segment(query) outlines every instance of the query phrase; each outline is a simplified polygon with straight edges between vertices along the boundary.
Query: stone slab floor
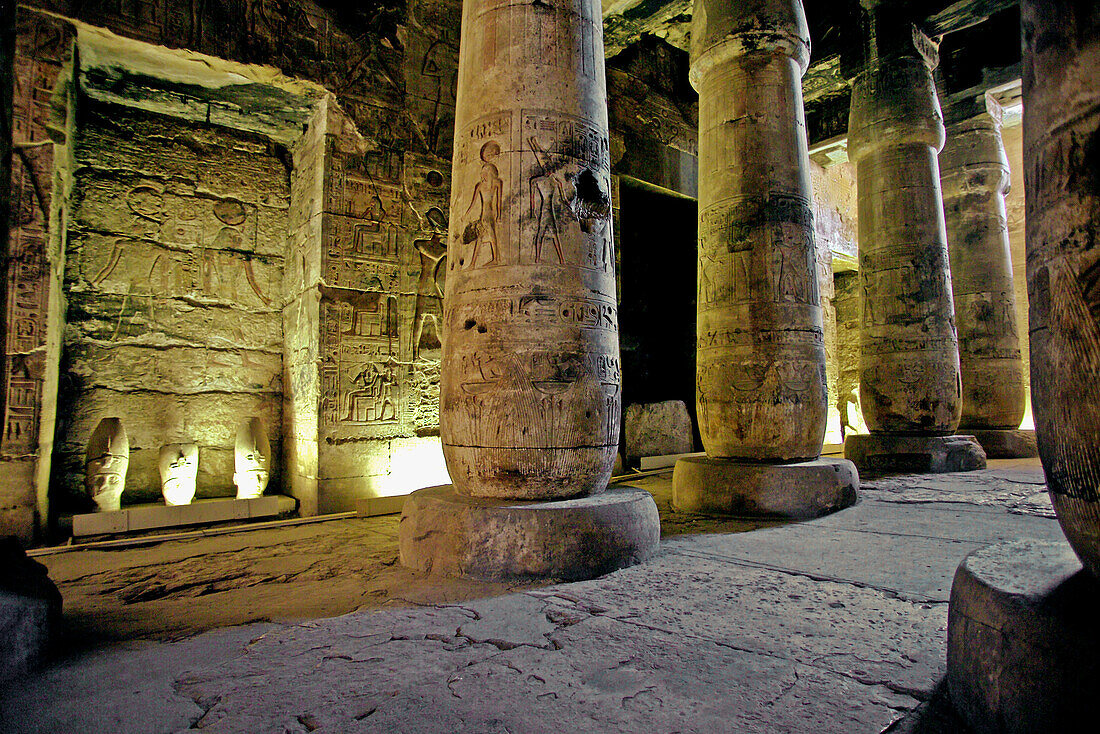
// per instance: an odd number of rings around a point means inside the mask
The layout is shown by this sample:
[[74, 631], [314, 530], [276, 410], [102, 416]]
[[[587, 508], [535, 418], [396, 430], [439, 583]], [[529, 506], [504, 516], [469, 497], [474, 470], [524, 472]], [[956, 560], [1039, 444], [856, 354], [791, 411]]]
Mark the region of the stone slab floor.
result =
[[155, 544], [121, 550], [77, 550], [40, 556], [64, 594], [68, 629], [64, 653], [44, 671], [0, 691], [0, 731], [7, 732], [399, 732], [953, 732], [963, 730], [943, 701], [947, 602], [953, 571], [968, 552], [1000, 539], [1062, 537], [1045, 496], [1038, 460], [995, 461], [981, 473], [866, 479], [858, 505], [826, 518], [799, 524], [723, 522], [671, 512], [671, 472], [629, 481], [653, 492], [661, 509], [664, 535], [660, 555], [647, 564], [582, 583], [506, 585], [420, 578], [397, 565], [396, 516], [333, 521]]

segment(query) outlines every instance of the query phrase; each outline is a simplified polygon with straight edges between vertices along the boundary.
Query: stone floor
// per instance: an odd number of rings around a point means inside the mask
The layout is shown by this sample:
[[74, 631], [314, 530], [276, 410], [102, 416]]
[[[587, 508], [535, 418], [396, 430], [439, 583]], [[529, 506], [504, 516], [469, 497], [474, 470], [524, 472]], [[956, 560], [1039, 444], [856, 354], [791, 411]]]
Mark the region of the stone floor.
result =
[[78, 550], [40, 556], [65, 596], [68, 652], [51, 667], [0, 692], [0, 732], [169, 732], [201, 729], [217, 732], [545, 732], [556, 731], [693, 732], [953, 732], [963, 730], [942, 700], [947, 602], [953, 572], [966, 553], [1000, 539], [1059, 537], [1037, 460], [994, 461], [982, 472], [866, 480], [858, 505], [831, 516], [800, 524], [725, 521], [676, 514], [670, 509], [671, 472], [629, 481], [653, 492], [663, 515], [662, 550], [652, 562], [585, 583], [508, 585], [429, 579], [407, 572], [396, 563], [396, 517], [349, 519], [157, 544], [122, 550]]

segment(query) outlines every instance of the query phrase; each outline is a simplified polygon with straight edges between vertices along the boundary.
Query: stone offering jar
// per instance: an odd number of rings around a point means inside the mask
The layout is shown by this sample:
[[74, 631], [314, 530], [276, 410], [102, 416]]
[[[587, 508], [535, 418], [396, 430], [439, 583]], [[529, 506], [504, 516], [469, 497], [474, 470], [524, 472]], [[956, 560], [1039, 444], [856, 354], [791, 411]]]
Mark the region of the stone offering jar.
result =
[[162, 485], [162, 493], [167, 506], [189, 505], [195, 496], [198, 467], [198, 446], [192, 443], [187, 444], [169, 444], [161, 448], [159, 458], [159, 466]]
[[124, 490], [126, 474], [129, 464], [129, 445], [127, 433], [120, 419], [115, 416], [101, 420], [92, 434], [87, 447], [85, 469], [85, 487], [88, 494], [95, 502], [99, 511], [118, 511], [121, 507], [121, 496]]

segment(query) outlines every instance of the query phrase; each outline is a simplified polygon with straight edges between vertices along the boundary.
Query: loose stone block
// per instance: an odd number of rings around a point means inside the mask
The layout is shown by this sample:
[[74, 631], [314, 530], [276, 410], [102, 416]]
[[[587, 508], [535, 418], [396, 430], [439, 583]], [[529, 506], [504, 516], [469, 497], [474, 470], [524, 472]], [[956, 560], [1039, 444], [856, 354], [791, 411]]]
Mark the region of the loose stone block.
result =
[[593, 0], [563, 4], [464, 3], [456, 111], [440, 393], [440, 429], [449, 472], [457, 492], [469, 496], [526, 499], [566, 498], [599, 492], [607, 486], [618, 444], [621, 387], [610, 197], [610, 162], [600, 6]]
[[1095, 155], [1100, 114], [1100, 6], [1060, 0], [1039, 2], [1028, 0], [1022, 4], [1024, 129], [1028, 285], [1032, 402], [1039, 449], [1054, 509], [1067, 537], [1087, 568], [1100, 577], [1100, 382], [1100, 244], [1100, 190]]
[[856, 503], [859, 477], [853, 462], [841, 459], [827, 458], [788, 464], [765, 464], [742, 462], [703, 457], [687, 457], [676, 462], [673, 477], [673, 505], [677, 511], [710, 514], [761, 516], [774, 516], [798, 520], [810, 519], [842, 509]]
[[689, 453], [693, 450], [693, 435], [691, 418], [684, 401], [672, 400], [656, 403], [632, 404], [627, 407], [624, 418], [625, 446], [627, 456], [635, 459], [639, 457]]
[[937, 154], [944, 144], [944, 128], [931, 72], [936, 56], [935, 46], [913, 29], [921, 45], [877, 59], [854, 79], [849, 126], [848, 150], [857, 172], [860, 275], [863, 298], [861, 337], [860, 393], [863, 416], [870, 431], [946, 435], [957, 429], [961, 408], [961, 387], [948, 254]]
[[1031, 430], [1015, 430], [975, 429], [969, 431], [981, 445], [989, 459], [1024, 458], [1035, 457], [1039, 455], [1035, 432]]
[[1067, 542], [1024, 540], [998, 544], [972, 553], [957, 569], [951, 591], [948, 621], [947, 683], [952, 703], [976, 734], [1076, 731], [1094, 714], [1100, 685], [1100, 637], [1097, 633], [1096, 611], [1100, 606], [1100, 581], [1085, 571]]
[[966, 433], [979, 429], [1016, 429], [1020, 424], [1026, 407], [1023, 365], [1016, 322], [1016, 306], [1004, 195], [1008, 189], [1011, 176], [1001, 136], [1001, 109], [991, 98], [975, 116], [969, 105], [959, 104], [951, 109], [953, 115], [972, 115], [948, 124], [945, 145], [939, 156], [949, 249], [952, 287], [958, 338], [962, 389], [962, 411], [959, 425]]
[[699, 188], [697, 412], [703, 445], [710, 457], [784, 461], [813, 458], [820, 454], [827, 416], [826, 360], [816, 263], [812, 202], [801, 81], [809, 59], [809, 34], [801, 2], [795, 0], [737, 3], [720, 0], [697, 0], [693, 16], [690, 80], [699, 93]]
[[987, 456], [981, 445], [972, 435], [935, 436], [880, 434], [856, 434], [847, 436], [844, 445], [845, 457], [855, 463], [861, 472], [878, 474], [893, 473], [942, 473], [979, 470], [987, 467]]
[[27, 557], [19, 542], [13, 536], [0, 537], [0, 683], [26, 672], [43, 661], [60, 630], [62, 599], [57, 587], [48, 577], [44, 566]]
[[614, 488], [586, 497], [560, 501], [525, 502], [468, 497], [461, 495], [450, 485], [417, 490], [405, 502], [399, 528], [400, 563], [417, 571], [462, 575], [488, 579], [529, 578], [587, 579], [647, 560], [657, 550], [660, 532], [658, 512], [651, 494], [638, 488]]

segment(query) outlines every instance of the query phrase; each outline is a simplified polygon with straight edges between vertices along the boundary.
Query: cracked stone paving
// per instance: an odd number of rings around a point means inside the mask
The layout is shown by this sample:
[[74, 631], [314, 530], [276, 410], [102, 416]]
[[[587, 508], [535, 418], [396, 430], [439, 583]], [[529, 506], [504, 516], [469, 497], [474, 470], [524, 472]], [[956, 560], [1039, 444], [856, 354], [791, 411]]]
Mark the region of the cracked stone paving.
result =
[[397, 564], [397, 516], [326, 521], [115, 549], [78, 549], [40, 556], [64, 594], [68, 653], [34, 676], [14, 682], [0, 697], [0, 731], [11, 732], [498, 732], [603, 731], [654, 732], [963, 732], [943, 698], [948, 593], [955, 568], [968, 553], [1003, 538], [1059, 538], [1038, 460], [991, 461], [987, 471], [931, 476], [897, 476], [865, 480], [858, 505], [805, 524], [726, 520], [674, 513], [670, 505], [672, 471], [623, 481], [653, 492], [662, 514], [662, 549], [652, 561], [587, 582], [504, 584], [416, 575]]

